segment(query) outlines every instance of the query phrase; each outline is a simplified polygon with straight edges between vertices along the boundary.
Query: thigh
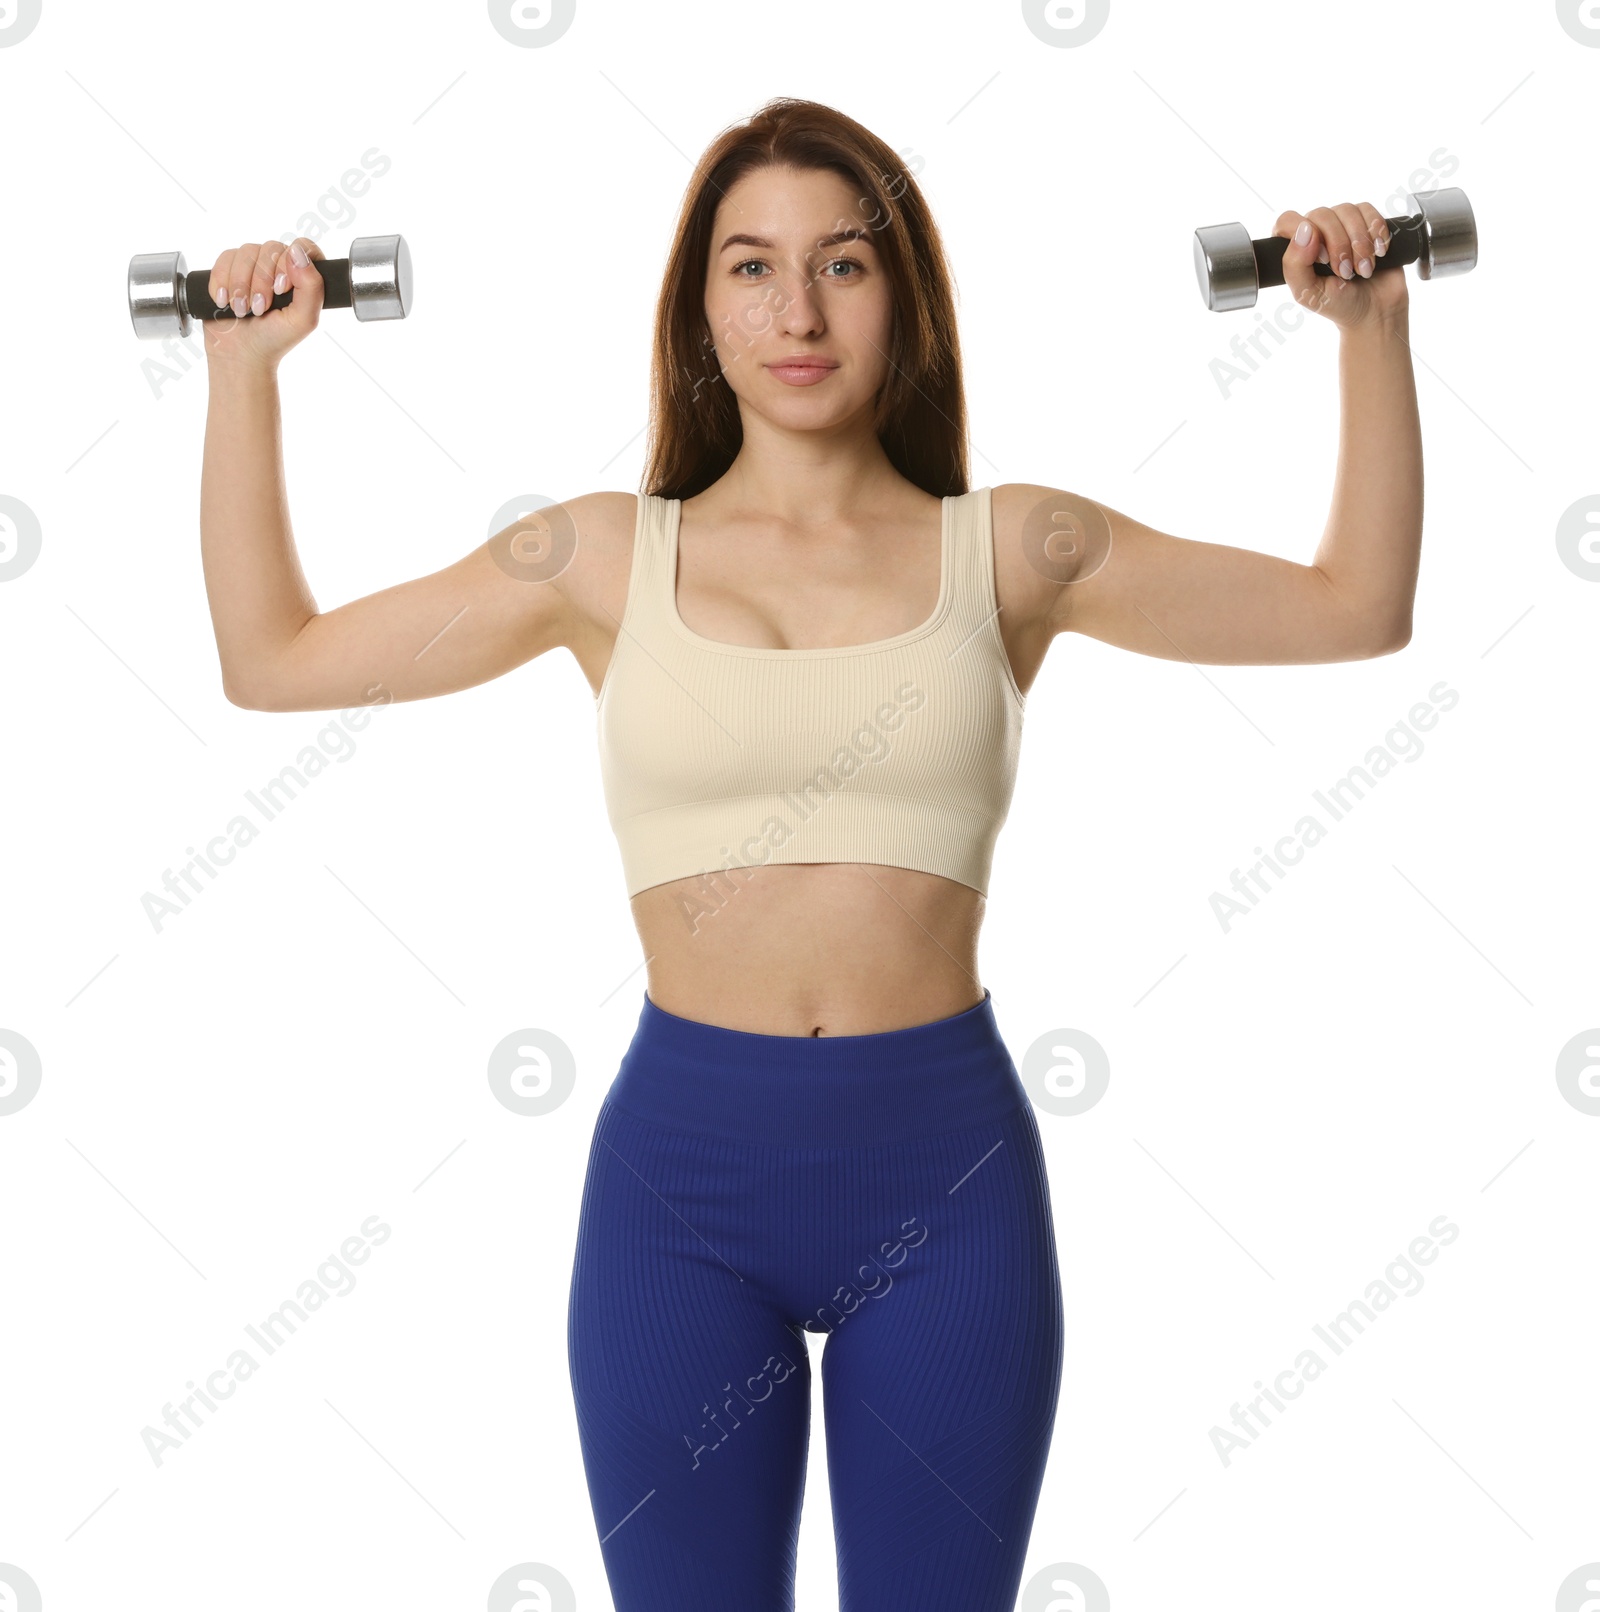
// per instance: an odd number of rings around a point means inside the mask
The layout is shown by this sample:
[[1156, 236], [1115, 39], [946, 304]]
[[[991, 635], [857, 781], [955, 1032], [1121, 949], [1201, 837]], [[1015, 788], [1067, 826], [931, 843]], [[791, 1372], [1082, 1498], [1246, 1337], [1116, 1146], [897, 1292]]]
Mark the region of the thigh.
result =
[[568, 1357], [586, 1478], [613, 1600], [618, 1612], [792, 1612], [798, 1528], [809, 1435], [810, 1366], [806, 1348], [751, 1272], [737, 1271], [722, 1250], [735, 1246], [739, 1187], [727, 1152], [650, 1125], [608, 1106], [602, 1108], [589, 1155], [568, 1305]]
[[1014, 1605], [1054, 1424], [1064, 1345], [1059, 1271], [1044, 1163], [1032, 1109], [1000, 1123], [888, 1152], [887, 1181], [874, 1189], [922, 1206], [893, 1254], [889, 1285], [832, 1323], [821, 1361], [829, 1475], [843, 1612], [1009, 1612]]

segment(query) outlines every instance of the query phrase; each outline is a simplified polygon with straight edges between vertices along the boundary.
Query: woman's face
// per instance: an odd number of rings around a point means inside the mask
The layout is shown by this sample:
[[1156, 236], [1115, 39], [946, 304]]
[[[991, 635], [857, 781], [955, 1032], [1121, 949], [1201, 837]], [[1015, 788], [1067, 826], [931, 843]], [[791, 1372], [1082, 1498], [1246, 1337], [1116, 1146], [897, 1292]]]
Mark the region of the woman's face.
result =
[[[890, 285], [876, 246], [876, 232], [852, 185], [833, 172], [766, 167], [747, 174], [720, 200], [712, 228], [704, 308], [724, 378], [745, 410], [753, 410], [783, 428], [809, 430], [836, 425], [870, 409], [887, 376], [892, 310]], [[820, 362], [821, 367], [787, 369], [782, 361], [796, 357]]]

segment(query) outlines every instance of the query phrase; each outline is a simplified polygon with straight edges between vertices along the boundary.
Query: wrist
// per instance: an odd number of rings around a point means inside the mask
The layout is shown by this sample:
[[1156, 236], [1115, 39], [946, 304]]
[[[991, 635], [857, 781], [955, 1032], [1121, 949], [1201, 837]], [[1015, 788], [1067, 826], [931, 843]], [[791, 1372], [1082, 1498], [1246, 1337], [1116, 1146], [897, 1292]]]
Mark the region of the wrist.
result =
[[1409, 308], [1407, 303], [1394, 308], [1370, 310], [1365, 318], [1353, 325], [1341, 328], [1344, 337], [1382, 342], [1409, 338]]
[[278, 365], [276, 360], [257, 357], [223, 356], [217, 351], [208, 351], [208, 372], [213, 389], [228, 388], [245, 391], [258, 390], [275, 385]]

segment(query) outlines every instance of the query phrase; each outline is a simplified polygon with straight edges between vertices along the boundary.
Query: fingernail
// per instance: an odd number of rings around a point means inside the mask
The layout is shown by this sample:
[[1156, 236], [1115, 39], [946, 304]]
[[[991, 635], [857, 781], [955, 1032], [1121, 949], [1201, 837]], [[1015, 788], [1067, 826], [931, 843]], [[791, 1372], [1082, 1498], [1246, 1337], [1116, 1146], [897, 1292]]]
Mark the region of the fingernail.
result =
[[1377, 238], [1374, 244], [1374, 249], [1377, 256], [1381, 257], [1385, 255], [1388, 249], [1388, 238], [1386, 236]]
[[1311, 235], [1311, 228], [1308, 221], [1303, 220], [1294, 235], [1295, 243], [1302, 246], [1308, 243]]
[[1354, 277], [1354, 272], [1351, 266], [1350, 261], [1347, 256], [1341, 256], [1339, 264], [1339, 273], [1341, 277], [1347, 280]]
[[252, 297], [250, 306], [252, 314], [259, 317], [265, 308], [265, 299], [262, 293], [257, 292]]
[[294, 243], [291, 247], [291, 258], [296, 266], [304, 266], [308, 260], [308, 256], [298, 243]]
[[287, 276], [281, 269], [277, 274], [273, 283], [273, 287], [275, 294], [280, 294], [287, 288]]
[[1363, 277], [1370, 277], [1373, 271], [1372, 261], [1364, 257], [1359, 262], [1357, 266], [1358, 273]]
[[242, 292], [234, 297], [230, 305], [236, 317], [244, 317], [246, 310], [246, 300]]

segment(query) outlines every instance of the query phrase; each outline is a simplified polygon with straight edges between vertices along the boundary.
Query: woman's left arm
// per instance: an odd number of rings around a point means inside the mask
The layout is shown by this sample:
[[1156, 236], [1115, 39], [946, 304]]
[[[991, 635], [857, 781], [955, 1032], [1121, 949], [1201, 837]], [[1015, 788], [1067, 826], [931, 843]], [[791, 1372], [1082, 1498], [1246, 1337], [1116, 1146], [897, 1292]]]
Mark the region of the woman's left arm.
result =
[[[1339, 325], [1340, 440], [1330, 516], [1312, 562], [1306, 565], [1256, 551], [1170, 536], [1099, 504], [1080, 512], [1076, 572], [1062, 582], [1046, 615], [1053, 631], [1074, 631], [1150, 656], [1220, 664], [1312, 663], [1367, 658], [1396, 651], [1409, 642], [1423, 519], [1423, 474], [1420, 426], [1409, 342], [1408, 293], [1404, 268], [1362, 276], [1360, 263], [1374, 263], [1390, 243], [1383, 217], [1370, 203], [1281, 215], [1274, 233], [1291, 237], [1284, 259], [1285, 281], [1298, 302]], [[1316, 275], [1312, 266], [1320, 259], [1350, 266], [1351, 277]], [[1297, 525], [1304, 512], [1291, 508], [1288, 520]]]

